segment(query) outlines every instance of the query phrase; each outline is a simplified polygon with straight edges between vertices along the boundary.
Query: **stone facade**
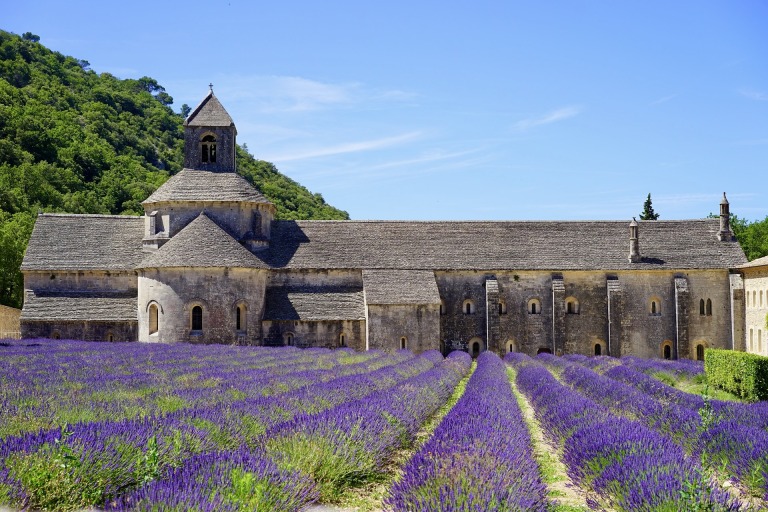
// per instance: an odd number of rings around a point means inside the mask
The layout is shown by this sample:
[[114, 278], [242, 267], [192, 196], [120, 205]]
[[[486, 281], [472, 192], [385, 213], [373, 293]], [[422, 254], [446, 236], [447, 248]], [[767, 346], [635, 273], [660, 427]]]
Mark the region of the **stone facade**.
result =
[[[277, 221], [274, 206], [235, 171], [235, 125], [211, 92], [185, 122], [185, 167], [144, 201], [145, 217], [40, 215], [24, 261], [26, 300], [21, 321], [22, 335], [72, 338], [315, 347], [424, 351], [428, 349], [535, 353], [539, 352], [698, 358], [706, 347], [744, 349], [748, 331], [768, 351], [765, 317], [768, 307], [768, 269], [739, 269], [747, 261], [729, 229], [729, 205], [723, 196], [720, 218], [683, 221], [473, 222], [319, 221]], [[101, 234], [98, 246], [90, 245], [81, 234]], [[750, 293], [764, 301], [759, 310], [749, 304]]]
[[744, 331], [745, 351], [762, 355], [768, 355], [768, 256], [754, 261], [742, 267], [744, 275], [743, 284], [743, 290], [745, 307], [744, 312]]
[[4, 339], [11, 338], [15, 339], [20, 337], [20, 320], [21, 310], [18, 309], [0, 305], [0, 339]]

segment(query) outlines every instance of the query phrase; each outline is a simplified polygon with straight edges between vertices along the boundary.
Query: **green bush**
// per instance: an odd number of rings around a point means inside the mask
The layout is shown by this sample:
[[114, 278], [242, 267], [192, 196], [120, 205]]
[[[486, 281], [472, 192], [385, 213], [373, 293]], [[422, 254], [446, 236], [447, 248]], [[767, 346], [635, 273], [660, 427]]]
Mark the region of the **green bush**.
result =
[[732, 393], [749, 402], [761, 400], [768, 400], [768, 357], [742, 352], [719, 349], [706, 349], [705, 354], [705, 373], [709, 384]]

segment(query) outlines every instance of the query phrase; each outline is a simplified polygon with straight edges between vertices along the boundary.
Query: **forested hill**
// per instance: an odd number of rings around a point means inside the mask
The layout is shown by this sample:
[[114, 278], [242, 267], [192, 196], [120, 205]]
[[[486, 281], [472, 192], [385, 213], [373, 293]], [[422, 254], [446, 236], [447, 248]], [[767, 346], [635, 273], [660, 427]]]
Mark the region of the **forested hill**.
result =
[[[146, 77], [138, 79], [119, 79], [108, 73], [98, 73], [89, 69], [89, 63], [48, 49], [39, 42], [39, 37], [29, 33], [19, 36], [0, 30], [0, 304], [21, 307], [24, 280], [18, 271], [37, 211], [56, 212], [143, 215], [141, 202], [183, 166], [183, 116], [171, 108], [173, 99], [156, 80]], [[279, 173], [273, 164], [255, 159], [242, 148], [238, 148], [238, 170], [276, 205], [278, 219], [347, 219], [347, 213], [326, 204], [322, 197]], [[185, 104], [179, 110], [189, 111]]]

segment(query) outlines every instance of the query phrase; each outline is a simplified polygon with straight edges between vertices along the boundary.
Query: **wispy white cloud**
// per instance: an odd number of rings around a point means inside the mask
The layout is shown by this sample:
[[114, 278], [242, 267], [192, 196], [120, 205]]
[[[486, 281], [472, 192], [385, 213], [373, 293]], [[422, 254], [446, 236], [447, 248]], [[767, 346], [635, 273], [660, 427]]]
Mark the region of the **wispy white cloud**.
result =
[[518, 121], [514, 125], [515, 129], [523, 131], [535, 127], [549, 124], [565, 120], [576, 116], [583, 111], [582, 107], [573, 105], [561, 108], [547, 113], [542, 116], [529, 118]]
[[394, 146], [417, 139], [421, 136], [421, 132], [411, 132], [389, 137], [387, 137], [363, 141], [345, 143], [329, 146], [300, 150], [282, 155], [269, 155], [269, 159], [277, 163], [282, 162], [314, 158], [335, 155], [375, 150]]
[[[213, 78], [214, 90], [220, 98], [225, 99], [228, 106], [245, 105], [249, 110], [261, 113], [297, 113], [332, 108], [342, 108], [373, 103], [388, 103], [412, 100], [416, 95], [407, 91], [395, 89], [377, 89], [358, 82], [326, 82], [297, 76], [226, 74], [220, 74]], [[175, 91], [174, 95], [191, 105], [197, 104], [207, 91], [207, 81], [195, 78], [165, 85], [167, 89]]]
[[748, 88], [743, 88], [738, 90], [739, 94], [751, 100], [758, 101], [768, 101], [768, 93]]
[[679, 95], [677, 94], [671, 94], [673, 95], [669, 95], [662, 97], [650, 102], [648, 105], [653, 106], [665, 103], [677, 97]]

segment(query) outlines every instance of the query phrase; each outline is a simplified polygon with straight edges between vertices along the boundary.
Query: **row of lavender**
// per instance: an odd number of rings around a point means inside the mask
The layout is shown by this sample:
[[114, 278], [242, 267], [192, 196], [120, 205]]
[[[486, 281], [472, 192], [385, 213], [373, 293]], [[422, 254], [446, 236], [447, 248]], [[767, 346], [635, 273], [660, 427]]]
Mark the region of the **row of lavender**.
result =
[[264, 443], [252, 449], [241, 449], [226, 453], [200, 455], [191, 460], [182, 468], [176, 470], [123, 498], [118, 507], [130, 510], [295, 510], [319, 497], [321, 501], [331, 500], [349, 486], [365, 481], [381, 470], [397, 449], [410, 442], [418, 429], [448, 398], [458, 382], [469, 370], [471, 359], [466, 353], [455, 352], [431, 369], [359, 400], [346, 402], [316, 414], [305, 414], [273, 426], [264, 437]]
[[[334, 366], [320, 353], [302, 352], [303, 356], [313, 355], [327, 367], [283, 374], [277, 379], [285, 389], [273, 389], [271, 396], [255, 396], [179, 410], [172, 413], [113, 421], [82, 422], [63, 428], [55, 428], [5, 437], [0, 444], [0, 502], [33, 508], [57, 509], [108, 505], [146, 482], [160, 479], [202, 454], [220, 453], [222, 460], [254, 460], [253, 456], [235, 453], [239, 450], [258, 450], [264, 443], [264, 431], [301, 415], [314, 414], [386, 389], [429, 370], [444, 358], [435, 352], [416, 357], [406, 351], [391, 355], [374, 353], [344, 366], [338, 363]], [[282, 360], [274, 368], [291, 367], [291, 362]], [[246, 470], [243, 477], [249, 483], [254, 477]], [[302, 480], [290, 477], [287, 482]]]
[[548, 509], [545, 486], [540, 477], [538, 467], [533, 457], [530, 436], [510, 385], [505, 365], [498, 356], [490, 352], [484, 352], [478, 358], [476, 371], [471, 377], [461, 398], [445, 417], [429, 439], [405, 466], [403, 478], [394, 484], [386, 501], [389, 511], [437, 511], [441, 510], [464, 511], [544, 511]]
[[5, 343], [0, 348], [0, 410], [5, 414], [0, 426], [0, 438], [29, 431], [50, 428], [67, 423], [105, 421], [161, 415], [181, 409], [236, 402], [250, 396], [266, 396], [337, 376], [348, 366], [369, 361], [368, 367], [375, 367], [375, 359], [386, 365], [379, 352], [357, 354], [351, 351], [311, 350], [182, 345], [106, 344], [68, 341], [54, 343], [42, 340], [25, 340]]
[[[728, 493], [710, 484], [697, 459], [686, 454], [685, 450], [669, 436], [649, 427], [639, 419], [625, 417], [607, 404], [598, 402], [592, 394], [585, 396], [577, 386], [564, 385], [541, 363], [521, 354], [510, 354], [504, 359], [517, 370], [516, 383], [531, 403], [546, 435], [563, 450], [562, 458], [570, 477], [583, 488], [594, 490], [594, 506], [607, 506], [617, 510], [737, 510], [741, 507]], [[573, 365], [554, 357], [543, 359], [553, 366], [564, 365], [562, 380], [570, 382], [565, 374]], [[600, 389], [605, 393], [609, 392], [611, 385], [605, 385]], [[625, 400], [616, 409], [627, 405]]]
[[712, 400], [682, 392], [636, 370], [630, 365], [619, 364], [624, 360], [605, 361], [596, 367], [602, 375], [573, 362], [592, 364], [594, 362], [578, 357], [570, 357], [571, 362], [555, 358], [545, 358], [549, 366], [558, 368], [562, 380], [578, 391], [618, 413], [636, 417], [649, 427], [671, 438], [712, 472], [737, 480], [753, 495], [768, 501], [768, 402], [750, 404]]

